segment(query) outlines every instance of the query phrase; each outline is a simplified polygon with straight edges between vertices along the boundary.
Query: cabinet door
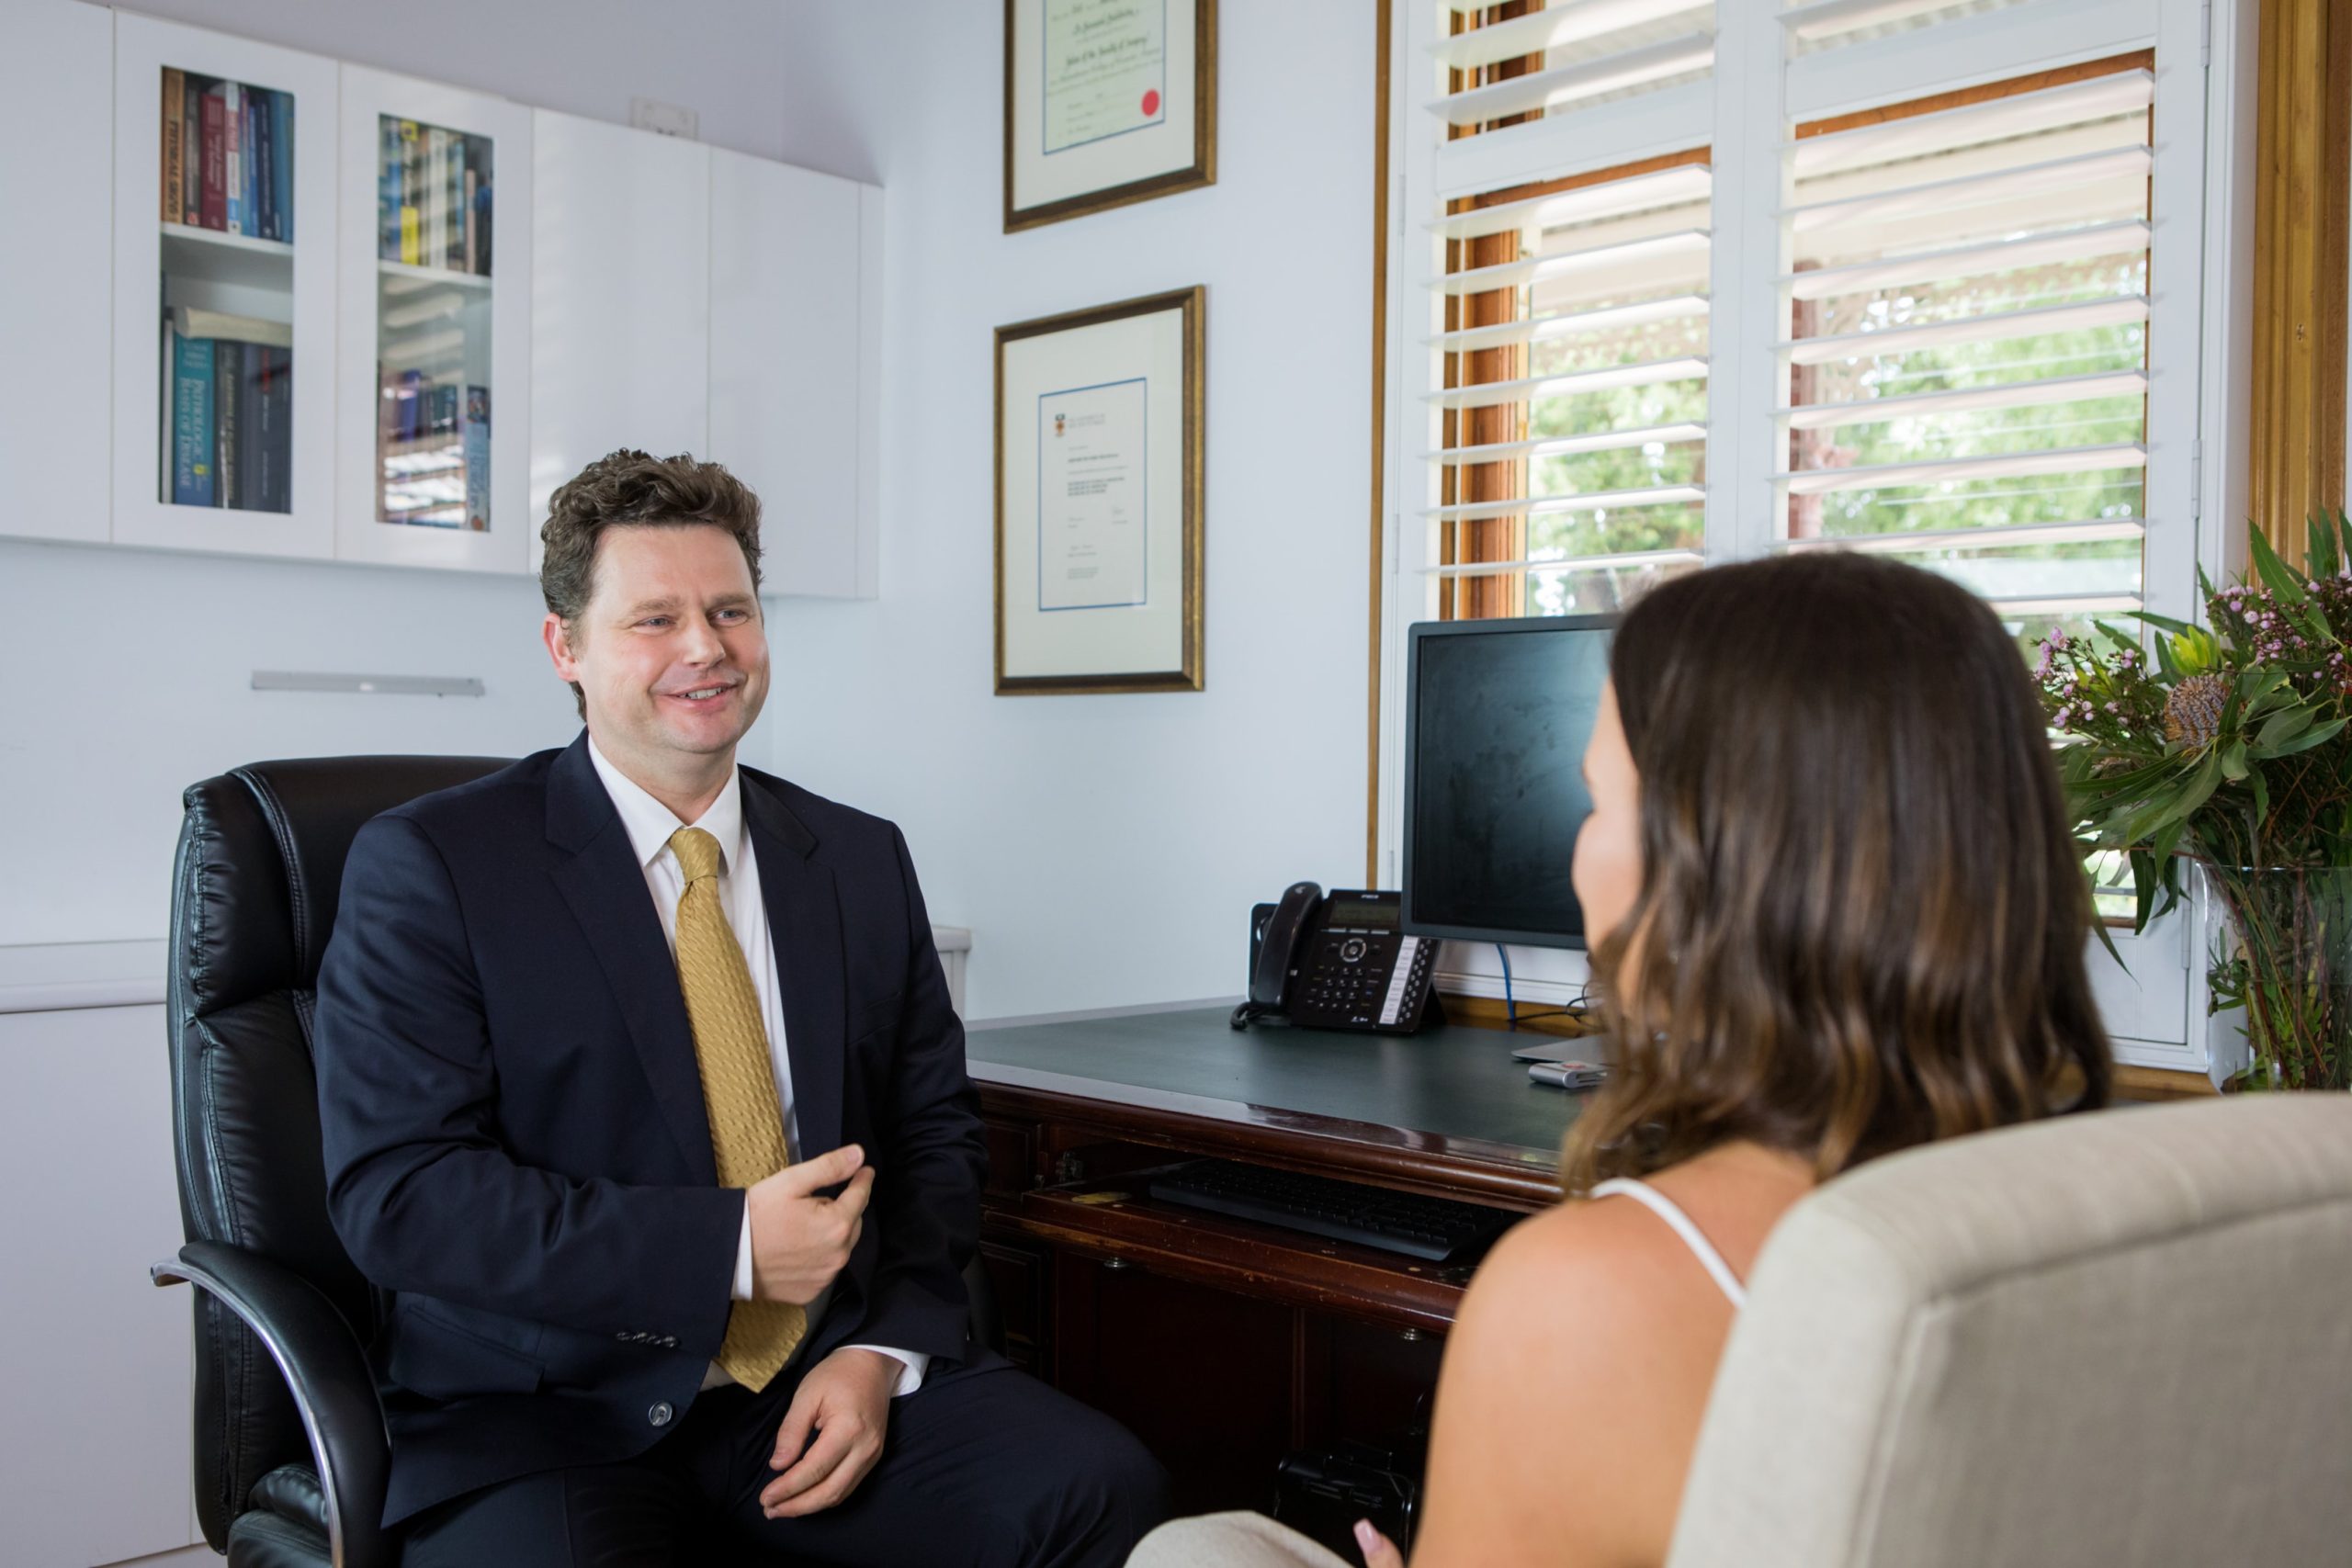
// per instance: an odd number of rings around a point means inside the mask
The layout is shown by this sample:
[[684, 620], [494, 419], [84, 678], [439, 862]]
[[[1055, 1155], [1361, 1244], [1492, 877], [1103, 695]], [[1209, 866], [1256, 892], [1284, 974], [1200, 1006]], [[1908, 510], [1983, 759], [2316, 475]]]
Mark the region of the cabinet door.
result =
[[879, 190], [848, 180], [714, 149], [711, 179], [710, 454], [752, 487], [762, 499], [767, 591], [786, 595], [873, 597], [878, 586], [875, 427], [878, 423]]
[[659, 456], [704, 452], [709, 434], [709, 148], [695, 143], [549, 111], [533, 111], [531, 397], [529, 497], [533, 570], [539, 560], [537, 529], [554, 491], [589, 462], [616, 448], [633, 447]]
[[109, 536], [108, 272], [98, 262], [107, 254], [112, 221], [113, 18], [107, 11], [73, 0], [21, 0], [0, 8], [0, 57], [19, 62], [0, 102], [0, 212], [40, 216], [27, 234], [12, 243], [0, 302], [0, 470], [9, 475], [10, 503], [0, 514], [0, 534], [103, 543]]
[[346, 560], [521, 573], [529, 570], [528, 485], [531, 115], [525, 106], [346, 63], [341, 73], [340, 310], [336, 557]]
[[9, 1283], [0, 1293], [0, 1385], [13, 1417], [0, 1432], [0, 1560], [23, 1568], [74, 1568], [170, 1551], [199, 1540], [190, 1515], [192, 1405], [191, 1292], [151, 1287], [145, 1270], [182, 1245], [163, 1007], [156, 1005], [0, 1014], [0, 1066], [9, 1089], [0, 1106], [0, 1244]]
[[336, 64], [328, 59], [123, 13], [116, 21], [114, 212], [113, 541], [176, 548], [322, 558], [333, 553]]

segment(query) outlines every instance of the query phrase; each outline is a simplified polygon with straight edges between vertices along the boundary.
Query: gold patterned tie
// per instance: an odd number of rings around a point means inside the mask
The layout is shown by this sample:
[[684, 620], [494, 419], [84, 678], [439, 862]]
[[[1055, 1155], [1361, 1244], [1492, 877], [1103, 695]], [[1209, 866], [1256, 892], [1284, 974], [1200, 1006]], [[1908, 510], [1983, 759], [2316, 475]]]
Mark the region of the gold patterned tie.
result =
[[[682, 828], [668, 840], [687, 883], [676, 910], [676, 961], [699, 1067], [718, 1179], [722, 1186], [747, 1189], [790, 1162], [762, 1009], [744, 956], [726, 919], [718, 890], [720, 848], [714, 835], [699, 828]], [[786, 1361], [807, 1328], [805, 1308], [785, 1302], [751, 1301], [734, 1303], [717, 1363], [733, 1380], [755, 1391], [763, 1389]]]

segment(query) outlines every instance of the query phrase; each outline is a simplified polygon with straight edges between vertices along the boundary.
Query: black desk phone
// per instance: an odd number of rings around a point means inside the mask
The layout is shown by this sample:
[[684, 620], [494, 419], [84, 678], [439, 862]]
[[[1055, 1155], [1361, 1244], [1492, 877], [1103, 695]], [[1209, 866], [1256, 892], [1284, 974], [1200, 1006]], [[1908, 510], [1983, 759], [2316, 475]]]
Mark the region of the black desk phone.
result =
[[1314, 882], [1299, 882], [1287, 888], [1277, 904], [1260, 904], [1252, 908], [1250, 997], [1232, 1013], [1231, 1027], [1244, 1030], [1254, 1018], [1278, 1015], [1305, 1027], [1412, 1033], [1440, 1016], [1431, 984], [1437, 941], [1403, 934], [1400, 895], [1394, 891], [1324, 891]]

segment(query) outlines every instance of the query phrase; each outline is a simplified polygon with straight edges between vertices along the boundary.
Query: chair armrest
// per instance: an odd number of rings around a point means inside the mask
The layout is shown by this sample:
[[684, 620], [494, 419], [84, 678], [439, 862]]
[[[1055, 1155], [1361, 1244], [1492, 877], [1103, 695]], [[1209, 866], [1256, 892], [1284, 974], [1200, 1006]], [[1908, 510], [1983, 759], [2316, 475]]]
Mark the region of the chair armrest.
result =
[[151, 1279], [158, 1287], [188, 1281], [210, 1293], [233, 1312], [261, 1340], [285, 1378], [311, 1443], [325, 1503], [333, 1562], [339, 1568], [391, 1568], [397, 1556], [381, 1526], [389, 1468], [389, 1446], [378, 1393], [362, 1348], [343, 1316], [322, 1292], [291, 1269], [260, 1255], [225, 1243], [197, 1241], [151, 1268]]

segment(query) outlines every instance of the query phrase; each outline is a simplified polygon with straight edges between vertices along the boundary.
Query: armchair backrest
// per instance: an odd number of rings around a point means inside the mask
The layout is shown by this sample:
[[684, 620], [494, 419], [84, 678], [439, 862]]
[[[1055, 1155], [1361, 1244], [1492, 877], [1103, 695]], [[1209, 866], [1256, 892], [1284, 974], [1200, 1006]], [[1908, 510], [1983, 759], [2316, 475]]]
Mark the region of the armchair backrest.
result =
[[2277, 1094], [2099, 1112], [1995, 1132], [1885, 1157], [1828, 1184], [1790, 1212], [1764, 1248], [1715, 1383], [1682, 1503], [1669, 1568], [1973, 1568], [1989, 1563], [2179, 1568], [2226, 1562], [2245, 1568], [2346, 1561], [2352, 1528], [2352, 1097]]
[[[334, 927], [345, 860], [358, 828], [377, 814], [424, 794], [472, 780], [508, 764], [500, 759], [397, 756], [259, 762], [188, 787], [174, 874], [167, 1003], [180, 1196], [187, 1239], [227, 1242], [265, 1255], [298, 1271], [333, 1301], [364, 1344], [376, 1328], [377, 1302], [334, 1233], [327, 1213], [311, 1031], [319, 965]], [[196, 1485], [201, 1525], [217, 1548], [256, 1480], [282, 1463], [310, 1461], [311, 1449], [282, 1380], [257, 1339], [208, 1293], [196, 1292]]]

